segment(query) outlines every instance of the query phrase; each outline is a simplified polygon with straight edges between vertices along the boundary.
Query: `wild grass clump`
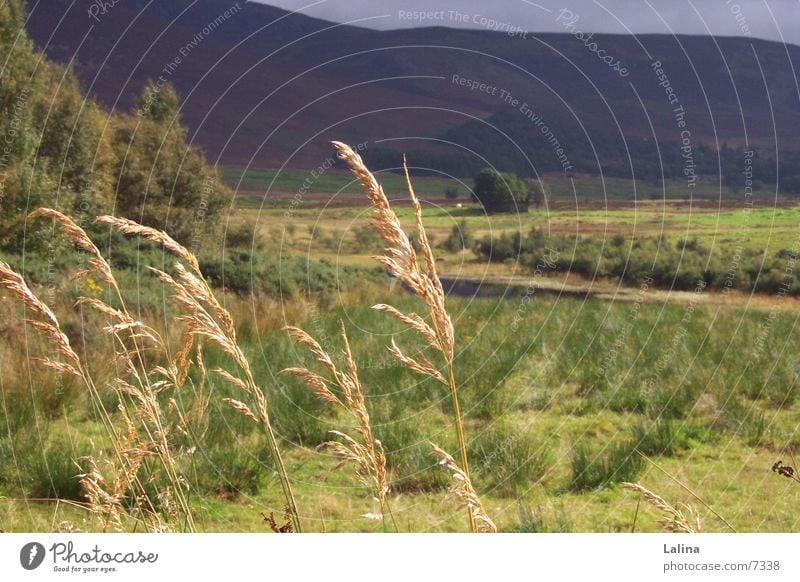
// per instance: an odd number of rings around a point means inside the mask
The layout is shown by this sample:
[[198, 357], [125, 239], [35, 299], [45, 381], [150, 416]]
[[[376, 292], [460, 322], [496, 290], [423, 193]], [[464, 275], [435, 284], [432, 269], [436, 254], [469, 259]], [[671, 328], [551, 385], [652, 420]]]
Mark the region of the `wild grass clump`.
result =
[[203, 338], [218, 346], [235, 361], [244, 377], [244, 381], [222, 369], [216, 370], [224, 379], [253, 398], [256, 413], [238, 399], [228, 399], [230, 406], [264, 427], [296, 528], [299, 532], [299, 518], [268, 415], [265, 398], [253, 379], [248, 362], [238, 345], [230, 315], [217, 300], [201, 273], [195, 256], [163, 232], [123, 219], [106, 216], [97, 218], [97, 223], [115, 228], [125, 234], [134, 234], [159, 245], [180, 260], [175, 267], [176, 277], [155, 268], [152, 272], [173, 291], [175, 303], [187, 312], [181, 319], [186, 325], [181, 347], [175, 352], [163, 336], [131, 314], [110, 265], [84, 231], [69, 218], [54, 210], [40, 209], [29, 216], [48, 218], [61, 228], [73, 245], [85, 254], [87, 267], [78, 273], [78, 277], [92, 277], [107, 287], [109, 303], [94, 295], [80, 296], [77, 303], [107, 320], [105, 330], [112, 340], [117, 367], [111, 386], [116, 395], [116, 411], [109, 410], [107, 397], [101, 394], [93, 375], [75, 350], [52, 310], [33, 293], [23, 278], [5, 263], [0, 263], [0, 283], [33, 314], [26, 322], [48, 340], [53, 353], [41, 359], [41, 364], [62, 374], [80, 379], [85, 386], [112, 448], [111, 455], [93, 454], [80, 460], [84, 471], [78, 476], [91, 510], [104, 520], [104, 528], [120, 529], [127, 516], [141, 520], [148, 529], [162, 531], [177, 528], [194, 531], [194, 520], [186, 492], [187, 478], [179, 472], [184, 460], [194, 449], [176, 449], [175, 442], [192, 430], [191, 423], [204, 416], [207, 399], [192, 399], [201, 406], [196, 410], [179, 407], [178, 392], [189, 384], [196, 395], [201, 389], [187, 375], [193, 358], [204, 380], [206, 374], [199, 339]]
[[[55, 315], [31, 290], [23, 278], [6, 264], [0, 262], [0, 286], [5, 287], [33, 316], [25, 321], [46, 339], [51, 347], [51, 354], [39, 359], [42, 365], [64, 375], [78, 378], [84, 383], [113, 447], [113, 454], [105, 462], [114, 478], [108, 480], [114, 491], [108, 492], [102, 471], [91, 455], [82, 461], [86, 471], [79, 476], [89, 502], [90, 510], [102, 516], [105, 528], [119, 529], [124, 512], [123, 498], [129, 494], [138, 501], [140, 518], [148, 528], [159, 531], [169, 527], [158, 510], [159, 501], [183, 507], [184, 525], [191, 530], [194, 525], [181, 487], [172, 489], [160, 501], [149, 498], [139, 471], [145, 456], [157, 456], [163, 470], [177, 483], [171, 450], [163, 446], [167, 435], [160, 427], [153, 438], [141, 437], [126, 409], [129, 402], [136, 408], [143, 429], [149, 431], [161, 422], [161, 417], [149, 375], [142, 376], [132, 349], [125, 341], [156, 340], [146, 328], [126, 313], [98, 300], [86, 297], [83, 302], [114, 319], [108, 331], [120, 345], [118, 352], [125, 370], [130, 373], [138, 387], [132, 384], [121, 374], [113, 385], [118, 395], [119, 410], [125, 421], [124, 429], [116, 426], [99, 393], [95, 381], [82, 360], [74, 350]], [[119, 295], [119, 289], [108, 264], [82, 229], [64, 215], [48, 209], [41, 209], [31, 215], [51, 218], [64, 229], [73, 244], [88, 254], [89, 269], [84, 270], [83, 275], [93, 273]]]
[[[445, 472], [436, 470], [436, 461], [431, 457], [429, 444], [425, 437], [432, 434], [432, 427], [447, 427], [447, 417], [437, 410], [432, 410], [414, 412], [398, 410], [395, 415], [385, 416], [387, 420], [376, 425], [376, 434], [383, 444], [391, 477], [391, 489], [396, 494], [409, 494], [425, 492], [436, 492], [446, 489], [450, 480]], [[448, 447], [453, 447], [456, 437], [438, 428], [437, 434], [433, 435]]]
[[79, 481], [80, 467], [75, 460], [89, 454], [91, 450], [86, 442], [79, 448], [75, 448], [63, 440], [56, 440], [47, 443], [41, 448], [36, 451], [31, 451], [30, 456], [21, 457], [24, 466], [22, 470], [30, 484], [27, 493], [31, 498], [83, 501], [83, 492]]
[[736, 394], [730, 394], [720, 403], [720, 409], [712, 424], [712, 428], [741, 437], [749, 446], [758, 446], [768, 437], [771, 429], [769, 418], [758, 402], [747, 400]]
[[610, 444], [603, 448], [593, 448], [584, 443], [577, 444], [572, 450], [572, 476], [569, 485], [569, 490], [577, 492], [604, 488], [620, 482], [633, 480], [644, 470], [644, 459], [636, 452], [634, 443], [627, 441], [618, 441]]
[[681, 421], [677, 421], [667, 418], [658, 418], [654, 420], [643, 418], [633, 427], [633, 435], [636, 448], [644, 454], [650, 456], [672, 456], [689, 447], [689, 437], [686, 424]]
[[503, 423], [492, 427], [477, 435], [470, 443], [469, 448], [470, 456], [478, 473], [486, 484], [487, 491], [502, 497], [519, 497], [524, 495], [547, 477], [554, 465], [554, 454], [552, 445], [534, 436], [523, 427]]
[[230, 314], [220, 303], [202, 274], [196, 257], [165, 233], [129, 220], [107, 216], [96, 219], [98, 223], [114, 227], [124, 234], [135, 235], [162, 246], [165, 250], [180, 260], [175, 265], [176, 277], [151, 267], [154, 274], [173, 292], [172, 299], [185, 312], [179, 319], [187, 326], [183, 346], [169, 369], [162, 373], [174, 380], [176, 387], [186, 379], [190, 351], [197, 340], [203, 339], [215, 345], [233, 361], [239, 371], [237, 376], [220, 367], [213, 371], [250, 398], [250, 405], [235, 398], [225, 398], [226, 402], [234, 409], [260, 426], [266, 434], [268, 447], [280, 479], [287, 507], [292, 518], [294, 531], [301, 531], [299, 512], [269, 415], [267, 402], [263, 392], [256, 383], [248, 360], [237, 341], [235, 328]]
[[221, 403], [214, 403], [208, 412], [209, 424], [207, 429], [189, 438], [187, 442], [202, 443], [182, 467], [183, 472], [193, 491], [227, 500], [235, 500], [244, 495], [253, 495], [261, 491], [265, 481], [274, 470], [264, 436], [254, 428], [250, 421]]
[[545, 507], [539, 506], [535, 508], [521, 503], [518, 508], [518, 523], [511, 531], [514, 533], [572, 533], [574, 530], [574, 524], [570, 513], [562, 504], [557, 507], [550, 505]]
[[[0, 438], [0, 486], [20, 489], [27, 498], [46, 500], [60, 500], [84, 501], [78, 475], [81, 471], [76, 459], [91, 452], [91, 444], [83, 440], [76, 442], [59, 430], [53, 427], [48, 420], [23, 413], [21, 418], [27, 418], [27, 422], [12, 428]], [[0, 427], [8, 427], [2, 420], [14, 418], [14, 414], [0, 415]]]

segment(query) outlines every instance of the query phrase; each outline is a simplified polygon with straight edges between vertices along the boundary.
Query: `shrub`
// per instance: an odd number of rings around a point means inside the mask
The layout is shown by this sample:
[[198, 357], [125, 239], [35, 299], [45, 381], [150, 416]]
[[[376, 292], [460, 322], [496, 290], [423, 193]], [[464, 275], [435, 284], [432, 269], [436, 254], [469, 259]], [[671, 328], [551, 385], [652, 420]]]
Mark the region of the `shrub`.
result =
[[469, 445], [469, 452], [474, 466], [480, 472], [482, 480], [493, 493], [500, 496], [511, 497], [523, 495], [537, 483], [544, 479], [553, 465], [554, 461], [552, 448], [550, 444], [534, 437], [520, 428], [505, 424], [499, 424], [479, 434]]
[[472, 246], [474, 242], [474, 238], [469, 229], [467, 221], [462, 219], [458, 224], [453, 226], [449, 235], [441, 244], [442, 248], [452, 253], [459, 252]]
[[44, 450], [31, 450], [25, 453], [23, 458], [19, 450], [17, 454], [21, 459], [24, 473], [21, 477], [23, 481], [27, 482], [27, 495], [34, 498], [45, 499], [63, 499], [81, 501], [85, 500], [78, 476], [81, 470], [74, 459], [78, 458], [89, 452], [88, 450], [79, 452], [72, 449], [68, 441], [56, 439], [45, 445]]
[[569, 485], [569, 489], [576, 492], [606, 487], [623, 481], [634, 482], [644, 467], [644, 461], [635, 451], [635, 443], [630, 441], [623, 441], [610, 444], [602, 450], [594, 451], [584, 443], [580, 443], [574, 447], [572, 454], [572, 477]]
[[254, 434], [246, 438], [240, 438], [234, 434], [235, 428], [231, 427], [227, 429], [229, 436], [223, 438], [215, 437], [211, 446], [200, 446], [194, 453], [191, 469], [187, 471], [194, 475], [194, 486], [198, 491], [231, 500], [238, 498], [242, 494], [255, 494], [259, 492], [261, 477], [266, 471], [265, 464], [270, 462], [266, 459], [260, 459], [254, 455], [252, 451], [264, 451], [266, 446], [261, 438]]
[[529, 506], [520, 504], [518, 511], [518, 525], [510, 531], [513, 533], [571, 533], [574, 529], [574, 525], [569, 513], [565, 510], [564, 506], [544, 508], [540, 507], [533, 509]]
[[633, 428], [634, 441], [637, 449], [644, 454], [650, 456], [671, 456], [689, 447], [688, 436], [683, 423], [669, 419], [659, 418], [655, 420], [641, 419]]
[[382, 442], [391, 475], [390, 488], [394, 493], [436, 491], [445, 488], [450, 482], [450, 476], [436, 466], [436, 461], [431, 454], [428, 438], [434, 439], [438, 442], [445, 441], [448, 451], [453, 449], [452, 440], [445, 434], [430, 435], [429, 426], [444, 426], [443, 419], [438, 415], [433, 418], [429, 415], [419, 414], [412, 419], [406, 419], [402, 422], [378, 424], [374, 427], [375, 436]]

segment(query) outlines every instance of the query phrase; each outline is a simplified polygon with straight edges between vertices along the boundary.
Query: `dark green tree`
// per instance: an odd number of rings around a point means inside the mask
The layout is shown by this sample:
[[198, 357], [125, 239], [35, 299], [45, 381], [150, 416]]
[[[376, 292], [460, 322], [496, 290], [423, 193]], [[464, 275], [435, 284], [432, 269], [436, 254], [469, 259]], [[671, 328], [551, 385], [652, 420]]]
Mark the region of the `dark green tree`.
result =
[[448, 186], [444, 192], [446, 200], [454, 200], [458, 199], [459, 195], [459, 188], [452, 186]]
[[473, 198], [482, 205], [487, 212], [509, 212], [514, 213], [527, 212], [529, 201], [529, 193], [527, 184], [512, 173], [502, 173], [490, 168], [484, 168], [476, 177], [473, 192]]

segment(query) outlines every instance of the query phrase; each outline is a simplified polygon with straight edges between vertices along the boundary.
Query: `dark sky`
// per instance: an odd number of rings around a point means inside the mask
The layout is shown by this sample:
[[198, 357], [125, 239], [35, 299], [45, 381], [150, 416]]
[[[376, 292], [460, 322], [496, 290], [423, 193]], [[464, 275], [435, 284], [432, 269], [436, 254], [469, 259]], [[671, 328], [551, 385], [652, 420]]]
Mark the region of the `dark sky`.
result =
[[[748, 36], [800, 44], [800, 0], [496, 0], [256, 0], [269, 4], [338, 22], [348, 22], [369, 28], [386, 29], [426, 25], [478, 28], [496, 27], [501, 30], [517, 29], [540, 32], [565, 32], [565, 23], [570, 22], [574, 28], [585, 32], [707, 34], [734, 36]], [[414, 13], [420, 11], [433, 12], [424, 21]]]

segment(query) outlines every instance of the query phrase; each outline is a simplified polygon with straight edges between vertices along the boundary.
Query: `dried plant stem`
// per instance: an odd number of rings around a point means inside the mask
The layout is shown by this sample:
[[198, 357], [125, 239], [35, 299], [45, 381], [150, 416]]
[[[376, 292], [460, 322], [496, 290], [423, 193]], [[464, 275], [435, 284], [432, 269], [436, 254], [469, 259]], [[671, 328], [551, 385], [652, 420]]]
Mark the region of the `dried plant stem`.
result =
[[278, 472], [281, 485], [287, 504], [292, 521], [293, 531], [300, 533], [302, 532], [299, 514], [295, 497], [288, 476], [284, 461], [281, 454], [279, 444], [269, 418], [266, 401], [261, 390], [256, 387], [248, 367], [248, 383], [251, 394], [257, 394], [256, 405], [259, 421], [267, 436], [269, 449]]
[[[700, 517], [690, 506], [686, 506], [686, 513], [668, 503], [661, 497], [637, 483], [622, 482], [623, 488], [637, 492], [651, 505], [666, 515], [665, 519], [658, 521], [665, 530], [673, 532], [699, 533], [701, 529]], [[638, 501], [637, 503], [637, 515], [638, 513]]]
[[[389, 488], [385, 454], [381, 442], [374, 437], [363, 388], [360, 381], [357, 368], [345, 330], [342, 323], [343, 358], [345, 365], [343, 370], [338, 369], [330, 356], [317, 341], [304, 331], [295, 327], [285, 328], [296, 342], [310, 349], [320, 364], [325, 368], [328, 378], [319, 375], [306, 368], [289, 368], [285, 370], [301, 379], [315, 394], [320, 400], [337, 406], [345, 410], [356, 420], [358, 427], [354, 431], [360, 436], [358, 440], [343, 432], [335, 430], [330, 432], [339, 437], [344, 442], [332, 441], [323, 445], [332, 450], [341, 461], [337, 468], [349, 461], [354, 464], [357, 478], [372, 490], [373, 496], [380, 506], [380, 517], [386, 532], [386, 512], [388, 511], [396, 531], [399, 531], [388, 503]], [[341, 394], [341, 399], [328, 386], [329, 382], [336, 385]]]
[[[114, 227], [126, 234], [140, 236], [161, 246], [180, 260], [175, 267], [178, 274], [178, 281], [163, 271], [151, 268], [156, 275], [174, 291], [173, 299], [188, 313], [180, 318], [187, 323], [189, 337], [206, 337], [218, 346], [231, 357], [244, 376], [244, 380], [240, 380], [227, 373], [222, 376], [234, 385], [245, 390], [254, 402], [255, 413], [245, 404], [237, 400], [227, 399], [228, 403], [237, 410], [260, 425], [266, 434], [269, 451], [278, 472], [287, 507], [292, 520], [293, 531], [298, 532], [302, 531], [297, 505], [275, 433], [270, 420], [266, 398], [256, 383], [247, 359], [237, 342], [235, 329], [230, 314], [219, 302], [201, 272], [197, 258], [188, 250], [162, 231], [141, 225], [131, 220], [109, 216], [97, 217], [96, 222]], [[182, 264], [187, 264], [191, 272]]]
[[[405, 314], [393, 307], [381, 304], [373, 307], [386, 312], [420, 335], [430, 348], [440, 353], [445, 361], [446, 372], [444, 376], [427, 358], [419, 354], [413, 358], [404, 354], [393, 341], [389, 350], [395, 358], [412, 371], [431, 377], [448, 386], [451, 396], [460, 460], [460, 470], [469, 478], [469, 465], [463, 424], [454, 372], [454, 333], [452, 321], [445, 307], [445, 294], [436, 270], [436, 261], [422, 221], [421, 205], [414, 192], [407, 166], [404, 161], [405, 176], [409, 194], [415, 213], [421, 258], [417, 254], [382, 188], [359, 155], [343, 142], [333, 142], [341, 158], [345, 160], [371, 202], [375, 211], [373, 227], [386, 244], [385, 255], [373, 257], [425, 303], [430, 324], [422, 317], [414, 313]], [[478, 526], [472, 512], [468, 511], [469, 531], [478, 532]]]
[[[469, 477], [470, 473], [463, 423], [459, 405], [458, 394], [455, 382], [452, 364], [448, 364], [448, 375], [455, 420], [461, 466], [465, 474]], [[477, 524], [473, 512], [469, 511], [467, 515], [471, 532], [478, 532]]]

